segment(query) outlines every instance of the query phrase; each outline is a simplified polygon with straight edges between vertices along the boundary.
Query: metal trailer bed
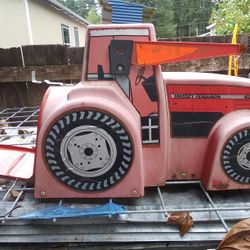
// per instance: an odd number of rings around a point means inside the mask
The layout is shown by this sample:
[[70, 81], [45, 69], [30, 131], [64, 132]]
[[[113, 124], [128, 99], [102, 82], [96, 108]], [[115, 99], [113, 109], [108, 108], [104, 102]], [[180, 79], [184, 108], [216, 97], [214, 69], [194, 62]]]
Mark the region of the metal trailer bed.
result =
[[[97, 206], [108, 202], [108, 199], [90, 199], [34, 200], [33, 195], [33, 187], [17, 179], [9, 181], [1, 180], [0, 191], [0, 218], [1, 222], [0, 233], [0, 244], [30, 243], [77, 244], [102, 244], [100, 249], [104, 249], [105, 244], [130, 244], [137, 244], [142, 242], [145, 249], [147, 244], [158, 248], [176, 246], [194, 249], [199, 246], [204, 247], [198, 249], [205, 249], [209, 246], [214, 246], [221, 240], [232, 225], [241, 220], [250, 217], [250, 190], [218, 192], [207, 192], [199, 181], [175, 181], [167, 182], [165, 187], [146, 188], [146, 195], [142, 198], [114, 199], [113, 202], [125, 206], [126, 210], [125, 214], [107, 217], [93, 217], [44, 220], [20, 220], [19, 216], [58, 204], [73, 208], [88, 208]], [[0, 143], [27, 146], [35, 146], [36, 129], [39, 107], [25, 107], [21, 108], [10, 108], [0, 111], [0, 120], [8, 123], [8, 127], [1, 127], [8, 133], [0, 135]], [[190, 212], [195, 224], [188, 233], [182, 237], [177, 226], [167, 225], [166, 213], [180, 211]], [[20, 130], [33, 131], [25, 135], [16, 132]], [[154, 245], [150, 245], [153, 241]]]

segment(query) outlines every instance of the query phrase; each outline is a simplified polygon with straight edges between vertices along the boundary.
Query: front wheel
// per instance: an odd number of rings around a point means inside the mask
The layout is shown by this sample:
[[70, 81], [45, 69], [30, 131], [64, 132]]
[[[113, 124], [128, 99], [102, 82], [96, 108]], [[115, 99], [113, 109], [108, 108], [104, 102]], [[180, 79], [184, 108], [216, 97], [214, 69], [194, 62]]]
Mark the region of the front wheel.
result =
[[91, 192], [98, 191], [102, 191], [110, 188], [124, 178], [130, 168], [133, 156], [133, 149], [131, 140], [129, 134], [119, 122], [108, 114], [101, 112], [89, 110], [83, 110], [81, 111], [73, 111], [58, 119], [50, 128], [47, 134], [44, 145], [45, 159], [49, 170], [55, 177], [68, 186], [77, 190]]
[[242, 130], [231, 136], [226, 143], [222, 151], [222, 156], [221, 160], [223, 169], [226, 174], [227, 174], [229, 178], [236, 182], [243, 184], [250, 184], [250, 129], [248, 128], [243, 130]]

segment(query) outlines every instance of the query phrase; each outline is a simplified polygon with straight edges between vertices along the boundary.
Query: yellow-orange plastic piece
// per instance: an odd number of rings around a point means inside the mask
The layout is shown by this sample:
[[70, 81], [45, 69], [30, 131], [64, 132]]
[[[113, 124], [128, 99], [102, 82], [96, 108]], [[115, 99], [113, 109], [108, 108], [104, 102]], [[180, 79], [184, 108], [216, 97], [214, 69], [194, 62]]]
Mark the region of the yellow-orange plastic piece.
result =
[[[234, 75], [237, 76], [238, 76], [238, 57], [230, 55], [229, 59], [228, 74], [228, 75], [232, 75], [232, 66], [233, 64], [234, 71]], [[237, 42], [237, 36], [238, 28], [238, 24], [236, 23], [235, 27], [234, 27], [232, 39], [232, 44], [236, 44]]]
[[134, 42], [134, 54], [132, 64], [141, 65], [156, 65], [173, 62], [189, 61], [191, 60], [204, 59], [214, 57], [218, 57], [239, 54], [246, 48], [242, 45], [237, 44], [217, 43], [210, 43], [176, 42]]

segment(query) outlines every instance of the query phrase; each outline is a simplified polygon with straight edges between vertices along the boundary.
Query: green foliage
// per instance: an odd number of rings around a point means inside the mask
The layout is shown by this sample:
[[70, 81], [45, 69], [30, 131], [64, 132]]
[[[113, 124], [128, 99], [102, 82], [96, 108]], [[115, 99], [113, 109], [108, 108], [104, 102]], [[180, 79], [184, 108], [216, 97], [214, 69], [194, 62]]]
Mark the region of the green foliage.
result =
[[250, 32], [250, 0], [221, 0], [218, 5], [217, 8], [213, 9], [210, 21], [212, 23], [216, 22], [216, 34], [231, 34], [236, 23], [238, 23], [239, 27], [239, 32], [244, 33]]
[[96, 11], [92, 6], [89, 10], [88, 14], [86, 18], [89, 22], [93, 24], [97, 24], [101, 22], [101, 17], [98, 15], [97, 15]]
[[143, 4], [143, 5], [148, 6], [155, 8], [155, 11], [151, 21], [154, 25], [156, 30], [157, 37], [163, 38], [168, 37], [176, 36], [176, 31], [174, 23], [174, 15], [172, 3], [172, 0], [128, 0], [127, 2]]
[[213, 5], [215, 4], [210, 0], [174, 0], [173, 3], [174, 17], [174, 21], [177, 26], [177, 36], [192, 36], [202, 34], [207, 32], [206, 30], [206, 26], [208, 26], [209, 21]]
[[162, 38], [171, 37], [176, 36], [176, 26], [174, 23], [174, 13], [172, 4], [173, 0], [163, 0], [165, 1], [160, 0], [156, 0], [156, 8], [155, 13], [151, 22], [155, 25], [157, 37]]
[[[177, 36], [188, 36], [200, 34], [207, 32], [205, 28], [208, 24], [212, 8], [215, 4], [210, 0], [122, 0], [128, 2], [142, 4], [145, 6], [149, 6], [155, 8], [155, 13], [152, 18], [151, 22], [155, 25], [157, 36], [163, 38]], [[99, 23], [101, 18], [98, 15], [96, 11], [97, 7], [96, 5], [97, 1], [93, 0], [58, 0], [63, 4], [92, 23]], [[238, 0], [239, 3], [244, 1], [249, 3], [250, 0]], [[232, 1], [234, 0], [220, 0], [224, 2]], [[233, 1], [237, 3], [237, 0]]]
[[[92, 23], [91, 19], [92, 21], [93, 19], [94, 23], [96, 23], [100, 22], [101, 18], [98, 16], [97, 11], [96, 12], [97, 6], [95, 0], [56, 0], [73, 11], [87, 20]], [[89, 17], [90, 19], [88, 19]]]
[[189, 36], [201, 34], [207, 32], [206, 27], [209, 23], [210, 16], [214, 3], [210, 0], [130, 0], [130, 2], [135, 3], [139, 3], [156, 8], [155, 14], [152, 20], [156, 28], [157, 34], [160, 37], [183, 36]]

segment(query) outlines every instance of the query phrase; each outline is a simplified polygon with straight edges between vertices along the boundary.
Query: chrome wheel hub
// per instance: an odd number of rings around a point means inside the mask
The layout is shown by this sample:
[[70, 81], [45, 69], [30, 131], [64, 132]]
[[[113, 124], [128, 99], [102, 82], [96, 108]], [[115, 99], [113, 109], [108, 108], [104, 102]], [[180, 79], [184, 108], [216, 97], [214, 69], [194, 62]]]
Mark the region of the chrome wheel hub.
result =
[[237, 157], [237, 161], [240, 166], [244, 169], [246, 170], [250, 170], [250, 143], [247, 143], [243, 145], [238, 152]]
[[117, 151], [115, 143], [113, 139], [104, 129], [93, 126], [87, 125], [83, 125], [75, 128], [69, 131], [63, 139], [61, 144], [60, 151], [61, 156], [64, 163], [67, 168], [74, 173], [80, 176], [90, 178], [97, 177], [106, 173], [111, 169], [116, 159], [117, 155]]

